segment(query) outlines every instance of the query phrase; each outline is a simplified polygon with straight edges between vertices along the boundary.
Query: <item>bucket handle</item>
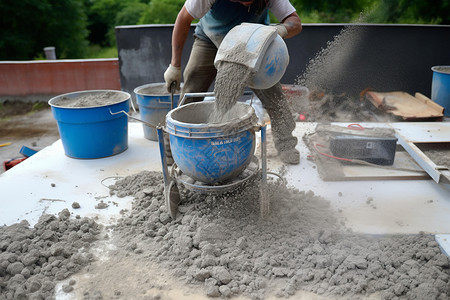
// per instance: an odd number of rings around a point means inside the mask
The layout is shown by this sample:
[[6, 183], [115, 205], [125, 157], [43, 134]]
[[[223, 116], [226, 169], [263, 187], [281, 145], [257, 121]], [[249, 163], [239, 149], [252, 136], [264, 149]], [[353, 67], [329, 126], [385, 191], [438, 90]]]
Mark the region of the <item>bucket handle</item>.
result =
[[148, 122], [142, 120], [138, 118], [136, 118], [132, 116], [123, 110], [115, 112], [112, 112], [110, 108], [109, 107], [109, 111], [111, 115], [116, 115], [122, 113], [123, 113], [129, 117], [130, 118], [139, 122], [143, 123], [148, 126], [153, 127], [151, 128], [157, 129], [163, 127], [160, 125], [155, 125]]
[[131, 100], [129, 101], [134, 112], [137, 113], [134, 103], [133, 99], [129, 99]]
[[173, 81], [170, 87], [170, 90], [171, 110], [175, 109], [174, 108], [174, 95], [176, 84], [175, 80], [174, 83]]
[[179, 106], [185, 105], [184, 104], [185, 100], [188, 98], [201, 97], [214, 96], [214, 92], [203, 92], [201, 93], [186, 93], [184, 94], [182, 99], [178, 105]]
[[[182, 99], [179, 103], [178, 106], [182, 106], [186, 100], [187, 98], [204, 97], [209, 97], [214, 96], [214, 92], [200, 92], [198, 93], [186, 93], [184, 94]], [[252, 101], [253, 99], [253, 92], [251, 91], [244, 91], [243, 95], [252, 95]]]

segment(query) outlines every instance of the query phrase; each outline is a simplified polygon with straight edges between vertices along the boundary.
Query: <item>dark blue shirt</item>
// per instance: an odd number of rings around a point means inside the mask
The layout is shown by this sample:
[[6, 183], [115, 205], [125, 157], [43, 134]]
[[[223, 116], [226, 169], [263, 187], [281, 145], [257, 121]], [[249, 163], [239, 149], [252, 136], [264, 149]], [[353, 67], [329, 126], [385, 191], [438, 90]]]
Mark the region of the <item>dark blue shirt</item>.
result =
[[202, 40], [213, 42], [218, 47], [227, 33], [234, 27], [244, 22], [263, 24], [268, 25], [270, 20], [269, 19], [268, 8], [265, 9], [258, 15], [255, 7], [251, 6], [250, 8], [236, 2], [232, 2], [228, 0], [217, 0], [212, 6], [210, 10], [201, 18], [195, 30], [195, 35]]

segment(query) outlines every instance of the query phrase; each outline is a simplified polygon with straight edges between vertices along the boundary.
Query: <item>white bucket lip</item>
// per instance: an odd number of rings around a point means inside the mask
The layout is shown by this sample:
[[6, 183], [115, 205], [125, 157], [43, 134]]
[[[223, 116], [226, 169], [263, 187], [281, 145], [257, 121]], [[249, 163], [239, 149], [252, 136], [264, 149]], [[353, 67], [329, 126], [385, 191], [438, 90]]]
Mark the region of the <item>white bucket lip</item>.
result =
[[[198, 102], [190, 103], [174, 109], [169, 112], [166, 117], [166, 126], [170, 134], [177, 135], [177, 127], [182, 128], [194, 129], [196, 131], [191, 133], [195, 136], [196, 134], [201, 135], [204, 133], [211, 133], [209, 134], [218, 133], [236, 133], [240, 132], [245, 131], [257, 125], [258, 118], [257, 117], [254, 109], [251, 105], [237, 101], [236, 105], [245, 106], [248, 110], [243, 116], [231, 119], [226, 122], [216, 123], [190, 123], [182, 122], [172, 118], [172, 114], [182, 109], [186, 109], [190, 106], [203, 105], [214, 105], [214, 102], [206, 101], [202, 102]], [[233, 120], [237, 123], [232, 130], [229, 125]], [[170, 131], [174, 131], [173, 133]]]
[[434, 72], [435, 72], [442, 74], [449, 74], [450, 76], [450, 65], [437, 65], [439, 66], [434, 66], [430, 69]]
[[[59, 95], [52, 98], [48, 101], [48, 104], [52, 107], [56, 108], [69, 109], [93, 109], [102, 107], [106, 107], [117, 104], [122, 103], [131, 99], [131, 95], [128, 93], [123, 91], [117, 90], [81, 90], [83, 91], [79, 91], [71, 92]], [[68, 97], [77, 94], [78, 97], [81, 94], [86, 94], [103, 93], [105, 92], [112, 92], [120, 94], [122, 94], [127, 97], [126, 98], [122, 100], [116, 102], [103, 105], [92, 106], [80, 107], [70, 107], [58, 105], [54, 103], [52, 103], [58, 100], [63, 97]]]
[[[133, 91], [136, 95], [145, 96], [159, 96], [157, 97], [166, 96], [170, 96], [170, 94], [171, 93], [167, 92], [164, 94], [151, 94], [139, 92], [142, 90], [146, 88], [158, 86], [165, 86], [165, 83], [163, 82], [159, 82], [161, 83], [154, 83], [146, 84], [136, 87]], [[174, 96], [178, 96], [181, 94], [179, 93], [174, 93]], [[181, 88], [183, 86], [182, 82], [181, 84]]]

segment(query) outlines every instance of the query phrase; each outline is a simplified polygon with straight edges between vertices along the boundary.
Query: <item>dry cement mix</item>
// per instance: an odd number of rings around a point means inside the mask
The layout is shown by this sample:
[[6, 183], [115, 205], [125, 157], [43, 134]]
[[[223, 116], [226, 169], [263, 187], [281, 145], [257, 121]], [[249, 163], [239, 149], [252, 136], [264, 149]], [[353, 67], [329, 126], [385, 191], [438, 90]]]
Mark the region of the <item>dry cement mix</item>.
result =
[[432, 235], [395, 235], [377, 236], [352, 233], [345, 229], [345, 221], [331, 207], [328, 201], [309, 192], [300, 191], [289, 188], [278, 182], [271, 182], [268, 187], [272, 210], [269, 218], [261, 219], [259, 214], [258, 189], [257, 184], [220, 196], [207, 195], [181, 190], [182, 201], [177, 219], [171, 219], [165, 206], [162, 175], [158, 172], [146, 172], [124, 178], [111, 187], [111, 192], [121, 196], [134, 196], [132, 209], [123, 213], [123, 217], [116, 225], [109, 227], [108, 244], [100, 252], [108, 258], [88, 266], [89, 280], [78, 288], [85, 299], [174, 299], [165, 292], [185, 286], [191, 291], [200, 291], [209, 297], [251, 299], [282, 298], [299, 299], [299, 295], [305, 291], [331, 299], [446, 299], [450, 298], [450, 277], [449, 260], [440, 250]]
[[340, 213], [332, 209], [328, 201], [309, 192], [289, 188], [279, 182], [269, 182], [269, 196], [272, 210], [269, 217], [261, 220], [259, 212], [259, 187], [258, 182], [224, 195], [205, 195], [181, 189], [180, 212], [175, 220], [170, 217], [165, 204], [162, 173], [145, 171], [122, 179], [109, 188], [119, 197], [134, 196], [133, 205], [131, 211], [123, 211], [123, 216], [116, 224], [103, 229], [93, 219], [72, 217], [68, 210], [64, 210], [57, 216], [44, 214], [33, 229], [26, 222], [0, 227], [0, 299], [52, 299], [57, 285], [63, 286], [57, 291], [68, 299], [199, 299], [195, 296], [172, 297], [169, 292], [178, 289], [202, 294], [208, 297], [251, 299], [265, 299], [277, 297], [297, 299], [304, 291], [332, 299], [450, 299], [450, 260], [441, 251], [433, 236], [428, 234], [375, 236], [352, 233], [345, 228], [345, 220], [340, 217]]
[[122, 92], [110, 91], [103, 92], [98, 92], [84, 93], [78, 96], [72, 97], [63, 96], [54, 103], [56, 106], [70, 108], [82, 108], [104, 106], [118, 103], [127, 99], [126, 95]]
[[[54, 299], [54, 289], [57, 282], [65, 279], [79, 271], [93, 259], [93, 255], [89, 251], [90, 246], [97, 238], [101, 228], [93, 219], [83, 218], [72, 218], [69, 210], [65, 209], [56, 216], [47, 214], [42, 215], [35, 227], [30, 228], [28, 222], [24, 221], [13, 225], [0, 227], [0, 299]], [[62, 288], [68, 292], [72, 291], [74, 282], [69, 283]]]

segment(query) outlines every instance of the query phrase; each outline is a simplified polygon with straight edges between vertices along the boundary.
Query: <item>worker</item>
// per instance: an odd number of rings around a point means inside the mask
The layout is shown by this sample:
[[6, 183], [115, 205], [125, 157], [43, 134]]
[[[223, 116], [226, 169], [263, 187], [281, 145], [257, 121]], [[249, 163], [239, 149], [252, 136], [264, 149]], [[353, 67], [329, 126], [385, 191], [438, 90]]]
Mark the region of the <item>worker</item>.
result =
[[[166, 86], [169, 91], [174, 81], [179, 90], [181, 79], [181, 56], [193, 19], [199, 19], [194, 36], [194, 41], [189, 60], [183, 74], [184, 80], [182, 93], [189, 93], [206, 92], [214, 81], [217, 71], [214, 65], [215, 56], [222, 40], [233, 27], [244, 22], [269, 25], [268, 9], [281, 23], [276, 25], [277, 33], [283, 38], [290, 38], [300, 33], [302, 29], [301, 21], [295, 9], [288, 0], [186, 0], [176, 19], [172, 35], [172, 53], [171, 62], [164, 74]], [[275, 146], [282, 161], [289, 164], [298, 164], [300, 160], [300, 153], [295, 147], [298, 139], [292, 135], [295, 125], [290, 108], [281, 88], [281, 84], [277, 83], [273, 87], [263, 90], [252, 89], [255, 94], [261, 101], [271, 120], [271, 126]], [[196, 98], [189, 98], [186, 103], [203, 100]]]

